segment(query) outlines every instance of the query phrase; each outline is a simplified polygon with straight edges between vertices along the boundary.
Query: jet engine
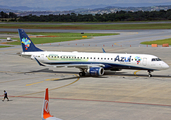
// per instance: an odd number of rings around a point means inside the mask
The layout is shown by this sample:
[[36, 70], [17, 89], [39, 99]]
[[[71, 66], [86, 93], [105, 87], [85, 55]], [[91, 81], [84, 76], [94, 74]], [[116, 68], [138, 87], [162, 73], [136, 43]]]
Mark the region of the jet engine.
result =
[[93, 76], [100, 76], [104, 74], [104, 69], [101, 67], [91, 67], [87, 70], [87, 74], [88, 73]]

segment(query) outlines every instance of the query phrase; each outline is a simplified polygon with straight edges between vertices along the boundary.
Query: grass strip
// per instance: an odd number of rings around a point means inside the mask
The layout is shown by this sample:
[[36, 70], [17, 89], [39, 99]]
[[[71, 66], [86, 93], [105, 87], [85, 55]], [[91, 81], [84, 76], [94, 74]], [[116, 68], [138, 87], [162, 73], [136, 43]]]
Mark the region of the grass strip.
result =
[[43, 24], [39, 25], [23, 24], [12, 24], [8, 23], [10, 24], [0, 24], [0, 28], [14, 28], [19, 29], [17, 28], [30, 29], [64, 29], [81, 30], [125, 30], [142, 29], [171, 29], [171, 25], [170, 23], [166, 23], [150, 24], [110, 24], [94, 25], [95, 24], [89, 25], [41, 25]]
[[[118, 33], [86, 33], [82, 34], [78, 33], [29, 33], [27, 34], [31, 37], [30, 38], [34, 44], [40, 44], [49, 43], [60, 42], [69, 41], [76, 40], [87, 39], [91, 39], [92, 37], [99, 36], [105, 36], [114, 35], [118, 35]], [[21, 43], [20, 44], [20, 39], [18, 38], [11, 38], [14, 40], [18, 40], [13, 42], [9, 42], [6, 44], [16, 45], [20, 45]], [[42, 35], [45, 37], [35, 37], [32, 35]], [[82, 36], [87, 36], [87, 38], [83, 38]], [[49, 37], [50, 36], [56, 36], [54, 37]], [[47, 35], [48, 37], [46, 37]]]
[[153, 44], [157, 44], [160, 45], [168, 43], [170, 46], [171, 44], [171, 38], [167, 38], [169, 39], [158, 40], [152, 41], [141, 42], [141, 44], [149, 45]]
[[3, 48], [10, 47], [12, 46], [0, 46], [0, 48]]

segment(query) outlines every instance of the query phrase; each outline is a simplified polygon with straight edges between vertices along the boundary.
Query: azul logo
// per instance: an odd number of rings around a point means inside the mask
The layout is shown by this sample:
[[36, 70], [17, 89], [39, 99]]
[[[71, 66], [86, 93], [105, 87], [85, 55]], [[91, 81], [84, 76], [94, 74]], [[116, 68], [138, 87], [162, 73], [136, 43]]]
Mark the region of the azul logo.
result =
[[24, 38], [23, 37], [22, 42], [25, 46], [26, 51], [30, 46], [31, 40], [27, 39], [28, 38]]
[[114, 59], [114, 61], [125, 62], [131, 62], [131, 56], [129, 57], [119, 57], [119, 55], [115, 57], [117, 58]]
[[138, 65], [141, 61], [141, 58], [137, 56], [134, 58]]
[[44, 105], [44, 109], [48, 114], [49, 112], [49, 104], [48, 106], [49, 103], [46, 99]]

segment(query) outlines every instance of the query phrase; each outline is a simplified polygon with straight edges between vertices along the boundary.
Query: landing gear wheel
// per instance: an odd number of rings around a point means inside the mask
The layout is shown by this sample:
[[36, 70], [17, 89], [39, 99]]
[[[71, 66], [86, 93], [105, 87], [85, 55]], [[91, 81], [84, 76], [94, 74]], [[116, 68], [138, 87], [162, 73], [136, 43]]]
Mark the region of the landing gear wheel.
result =
[[151, 73], [150, 75], [149, 73], [149, 77], [152, 77]]
[[79, 72], [79, 75], [80, 77], [85, 76], [85, 72]]
[[149, 76], [149, 77], [153, 77], [152, 76], [151, 72], [153, 71], [148, 70]]

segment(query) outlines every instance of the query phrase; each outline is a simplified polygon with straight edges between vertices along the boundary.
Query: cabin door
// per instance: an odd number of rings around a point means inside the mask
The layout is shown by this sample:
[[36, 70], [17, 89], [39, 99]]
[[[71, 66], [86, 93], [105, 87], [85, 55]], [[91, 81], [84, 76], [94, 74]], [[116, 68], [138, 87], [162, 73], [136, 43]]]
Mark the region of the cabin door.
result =
[[44, 54], [41, 54], [40, 58], [41, 56], [41, 60], [44, 60]]
[[142, 62], [145, 67], [147, 64], [147, 58], [143, 58], [143, 61]]

